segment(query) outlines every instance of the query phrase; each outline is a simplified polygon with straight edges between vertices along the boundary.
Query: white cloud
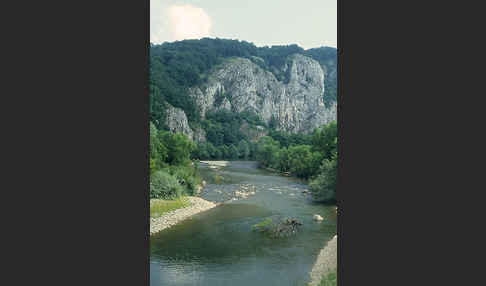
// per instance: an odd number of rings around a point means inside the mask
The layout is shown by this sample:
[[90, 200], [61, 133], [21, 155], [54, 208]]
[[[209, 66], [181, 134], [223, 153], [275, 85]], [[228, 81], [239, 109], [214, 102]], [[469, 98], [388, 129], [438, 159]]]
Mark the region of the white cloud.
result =
[[195, 39], [199, 39], [205, 37], [210, 37], [211, 23], [211, 19], [203, 9], [190, 5], [173, 5], [168, 7], [168, 16], [170, 28], [172, 35], [172, 40]]

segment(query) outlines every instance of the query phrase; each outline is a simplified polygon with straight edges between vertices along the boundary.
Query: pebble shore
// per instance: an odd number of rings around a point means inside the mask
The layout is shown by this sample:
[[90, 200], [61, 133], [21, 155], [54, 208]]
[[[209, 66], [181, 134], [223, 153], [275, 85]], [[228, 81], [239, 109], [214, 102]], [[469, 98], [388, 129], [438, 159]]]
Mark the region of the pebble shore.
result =
[[331, 271], [335, 271], [337, 268], [337, 235], [335, 235], [320, 252], [316, 260], [316, 262], [310, 274], [311, 278], [311, 283], [310, 281], [309, 286], [314, 286], [319, 284], [322, 278], [322, 276], [326, 275]]
[[150, 218], [150, 234], [151, 235], [176, 224], [193, 215], [212, 208], [218, 205], [198, 197], [188, 196], [187, 198], [191, 204], [189, 206], [169, 212], [157, 218]]

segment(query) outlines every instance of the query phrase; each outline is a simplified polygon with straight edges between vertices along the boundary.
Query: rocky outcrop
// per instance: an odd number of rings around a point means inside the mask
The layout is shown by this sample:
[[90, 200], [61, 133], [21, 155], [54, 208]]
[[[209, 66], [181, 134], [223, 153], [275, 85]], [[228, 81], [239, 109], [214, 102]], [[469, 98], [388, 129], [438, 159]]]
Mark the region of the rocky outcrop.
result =
[[185, 113], [182, 109], [176, 108], [172, 106], [168, 106], [170, 107], [167, 109], [166, 118], [166, 123], [169, 129], [173, 132], [177, 132], [185, 134], [192, 140], [193, 140], [193, 131], [190, 127], [188, 123], [187, 117]]
[[[200, 86], [196, 86], [189, 89], [189, 94], [195, 101], [201, 112], [202, 119], [205, 119], [206, 111], [221, 109], [237, 112], [252, 110], [268, 123], [272, 120], [276, 121], [277, 129], [295, 133], [307, 133], [337, 118], [337, 107], [336, 102], [327, 107], [324, 105], [325, 73], [318, 62], [300, 54], [295, 54], [288, 57], [282, 71], [286, 79], [280, 82], [271, 72], [264, 70], [258, 65], [246, 58], [229, 58], [218, 68], [212, 71], [208, 76], [208, 81]], [[189, 127], [185, 113], [181, 109], [170, 107], [167, 113], [167, 124], [170, 130], [183, 133], [193, 140], [198, 142], [207, 140], [203, 129], [193, 130]], [[243, 131], [248, 134], [251, 140], [265, 135], [265, 131], [242, 125]]]
[[[189, 93], [196, 101], [204, 117], [206, 111], [216, 108], [222, 108], [239, 112], [251, 109], [261, 116], [264, 121], [268, 123], [273, 116], [277, 120], [279, 129], [295, 133], [302, 132], [310, 132], [315, 128], [336, 119], [336, 103], [326, 108], [323, 98], [324, 92], [324, 72], [318, 62], [308, 57], [298, 54], [294, 54], [288, 58], [283, 70], [289, 82], [278, 81], [272, 73], [264, 70], [251, 61], [245, 58], [228, 58], [220, 68], [212, 72], [205, 86], [192, 88]], [[218, 92], [228, 95], [219, 106], [214, 106]]]
[[245, 122], [243, 122], [240, 128], [240, 131], [245, 134], [246, 134], [249, 140], [251, 141], [255, 141], [259, 139], [260, 137], [265, 136], [268, 134], [268, 133], [263, 126], [251, 126]]
[[205, 130], [199, 127], [199, 128], [194, 129], [194, 133], [193, 140], [197, 142], [205, 142], [206, 140], [206, 134]]
[[219, 109], [223, 109], [226, 110], [231, 111], [232, 107], [231, 103], [230, 102], [227, 98], [224, 98], [221, 103], [217, 108]]

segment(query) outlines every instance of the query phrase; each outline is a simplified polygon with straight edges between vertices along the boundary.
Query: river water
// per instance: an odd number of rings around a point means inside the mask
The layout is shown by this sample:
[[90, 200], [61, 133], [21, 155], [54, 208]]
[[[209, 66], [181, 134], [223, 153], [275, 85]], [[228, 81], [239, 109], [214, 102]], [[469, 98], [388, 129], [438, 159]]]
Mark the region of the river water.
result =
[[[302, 193], [308, 186], [294, 179], [275, 175], [256, 168], [256, 162], [235, 161], [219, 171], [211, 170], [202, 163], [199, 167], [200, 174], [209, 183], [203, 190], [200, 196], [209, 201], [226, 203], [207, 211], [197, 214], [179, 224], [153, 235], [150, 240], [150, 286], [196, 285], [211, 286], [287, 286], [303, 285], [310, 281], [309, 274], [320, 251], [336, 233], [336, 215], [335, 206], [312, 203], [308, 194]], [[252, 226], [268, 217], [296, 218], [303, 223], [296, 235], [284, 238], [275, 239], [259, 232], [252, 231]], [[235, 196], [234, 192], [245, 188], [255, 191], [254, 195], [244, 198]], [[312, 219], [313, 214], [320, 214], [325, 220], [319, 223]], [[216, 173], [224, 179], [217, 184], [213, 179]]]

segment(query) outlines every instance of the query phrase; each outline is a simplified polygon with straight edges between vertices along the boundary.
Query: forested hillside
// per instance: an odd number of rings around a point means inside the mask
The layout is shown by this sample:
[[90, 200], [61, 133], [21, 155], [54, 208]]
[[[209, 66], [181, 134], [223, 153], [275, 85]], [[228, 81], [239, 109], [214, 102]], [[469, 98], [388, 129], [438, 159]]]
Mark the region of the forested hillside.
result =
[[169, 104], [174, 107], [182, 109], [186, 114], [188, 122], [191, 127], [200, 126], [206, 130], [205, 125], [201, 125], [204, 115], [193, 97], [189, 96], [189, 88], [203, 84], [208, 81], [210, 71], [219, 65], [226, 59], [233, 57], [246, 58], [264, 70], [272, 73], [277, 80], [288, 83], [290, 69], [282, 69], [289, 60], [289, 56], [295, 54], [302, 54], [315, 60], [320, 64], [325, 75], [324, 80], [325, 88], [323, 96], [325, 105], [329, 105], [336, 101], [336, 48], [324, 47], [306, 50], [296, 45], [264, 47], [257, 47], [253, 44], [243, 41], [223, 39], [213, 39], [205, 38], [200, 40], [187, 40], [150, 46], [150, 119], [158, 129], [168, 129], [165, 118]]

